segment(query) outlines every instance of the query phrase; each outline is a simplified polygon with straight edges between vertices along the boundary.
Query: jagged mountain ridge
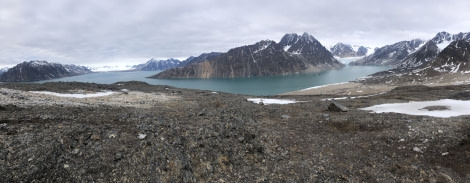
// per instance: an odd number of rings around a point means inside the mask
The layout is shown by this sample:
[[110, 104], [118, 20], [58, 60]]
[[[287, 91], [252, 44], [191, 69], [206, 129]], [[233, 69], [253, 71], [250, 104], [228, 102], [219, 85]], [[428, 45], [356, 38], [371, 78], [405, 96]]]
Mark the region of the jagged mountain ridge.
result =
[[367, 55], [369, 51], [369, 49], [363, 46], [354, 46], [354, 47], [348, 44], [345, 44], [340, 42], [331, 47], [330, 50], [333, 55], [341, 58], [352, 57], [359, 57]]
[[[412, 69], [428, 62], [434, 59], [438, 54], [441, 51], [448, 46], [451, 42], [459, 40], [470, 40], [470, 33], [465, 33], [451, 34], [447, 32], [439, 32], [431, 39], [420, 45], [413, 51], [413, 49], [409, 49], [407, 56], [405, 52], [401, 52], [405, 57], [401, 56], [399, 57], [395, 56], [396, 52], [396, 49], [383, 49], [391, 46], [386, 46], [379, 49], [379, 51], [369, 56], [352, 63], [350, 65], [384, 65], [393, 66], [400, 69]], [[392, 46], [397, 45], [398, 43], [391, 45]]]
[[340, 68], [345, 66], [337, 61], [326, 48], [311, 35], [304, 33], [303, 35], [291, 34], [286, 34], [279, 43], [271, 40], [264, 40], [251, 45], [244, 46], [231, 49], [227, 52], [197, 63], [189, 64], [183, 67], [170, 69], [150, 77], [153, 78], [214, 78], [243, 77], [276, 75], [291, 74], [303, 72], [309, 72]]
[[424, 67], [423, 72], [427, 72], [428, 75], [432, 76], [433, 71], [436, 71], [440, 73], [461, 73], [463, 74], [470, 73], [470, 40], [458, 40], [452, 42], [443, 50], [439, 54], [436, 59], [423, 66]]
[[11, 68], [0, 76], [0, 81], [5, 82], [25, 82], [45, 80], [53, 79], [72, 76], [90, 73], [93, 72], [86, 67], [82, 66], [54, 63], [50, 63], [46, 61], [35, 61], [23, 62]]
[[170, 59], [162, 60], [157, 60], [153, 58], [152, 59], [143, 64], [136, 65], [132, 67], [134, 69], [140, 71], [154, 71], [165, 70], [173, 68], [178, 66], [181, 62], [180, 60], [171, 58]]
[[415, 39], [410, 41], [402, 41], [391, 45], [387, 45], [383, 47], [377, 49], [373, 54], [360, 59], [356, 61], [350, 63], [350, 65], [381, 65], [394, 66], [400, 63], [404, 58], [418, 49], [421, 45], [425, 43], [425, 41], [419, 39]]
[[[369, 77], [363, 80], [367, 82], [382, 83], [386, 83], [398, 85], [402, 84], [431, 83], [442, 82], [446, 83], [463, 76], [464, 80], [468, 79], [468, 74], [470, 74], [470, 40], [458, 40], [452, 42], [440, 52], [439, 52], [435, 58], [416, 67], [408, 68], [398, 68], [373, 74]], [[436, 47], [434, 42], [430, 41], [428, 46]]]

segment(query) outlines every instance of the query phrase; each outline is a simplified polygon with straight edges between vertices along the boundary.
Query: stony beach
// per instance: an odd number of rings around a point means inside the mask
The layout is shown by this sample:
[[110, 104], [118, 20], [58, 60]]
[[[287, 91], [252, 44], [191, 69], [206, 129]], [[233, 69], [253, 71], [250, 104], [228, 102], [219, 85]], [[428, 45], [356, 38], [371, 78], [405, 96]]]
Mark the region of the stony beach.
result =
[[[155, 86], [139, 82], [123, 82], [107, 85], [84, 83], [58, 83], [39, 84], [0, 83], [0, 180], [7, 182], [466, 182], [470, 181], [470, 116], [461, 116], [446, 118], [389, 113], [374, 113], [359, 109], [379, 104], [437, 100], [441, 99], [470, 100], [470, 85], [426, 86], [412, 86], [383, 88], [355, 83], [349, 83], [315, 93], [301, 93], [297, 92], [262, 98], [297, 101], [289, 104], [260, 104], [248, 101], [258, 96], [236, 95], [209, 91], [182, 89], [165, 86]], [[88, 95], [103, 92], [110, 92], [103, 96], [84, 98], [62, 97], [30, 91], [44, 91], [68, 94]], [[333, 103], [349, 109], [342, 112]], [[447, 108], [435, 108], [428, 109], [443, 110]]]

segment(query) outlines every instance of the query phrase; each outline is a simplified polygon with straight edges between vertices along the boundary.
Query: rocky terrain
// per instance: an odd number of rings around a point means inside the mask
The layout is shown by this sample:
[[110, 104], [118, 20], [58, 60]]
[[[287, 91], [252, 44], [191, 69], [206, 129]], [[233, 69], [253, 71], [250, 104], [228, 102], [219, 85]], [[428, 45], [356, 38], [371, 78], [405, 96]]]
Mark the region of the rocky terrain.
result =
[[311, 35], [305, 33], [301, 35], [293, 34], [286, 34], [279, 43], [269, 40], [264, 40], [251, 45], [234, 48], [225, 53], [193, 63], [180, 67], [167, 70], [150, 77], [151, 78], [221, 78], [244, 77], [260, 76], [281, 75], [309, 72], [316, 72], [333, 69], [338, 69], [344, 67], [323, 45]]
[[[290, 99], [299, 102], [285, 105], [268, 105], [256, 104], [247, 100], [254, 97], [207, 91], [181, 89], [164, 86], [154, 86], [139, 82], [124, 82], [108, 85], [85, 83], [58, 83], [38, 84], [0, 84], [0, 179], [4, 182], [470, 182], [470, 116], [446, 118], [407, 115], [395, 113], [372, 113], [358, 109], [372, 105], [394, 102], [422, 101], [448, 98], [462, 100], [470, 100], [470, 85], [432, 87], [418, 86], [397, 88], [385, 93], [359, 98], [350, 97], [332, 102], [330, 98], [345, 96], [327, 94], [295, 96], [273, 96], [267, 98]], [[61, 93], [89, 94], [103, 90], [116, 92], [110, 95], [88, 98], [70, 98], [34, 93], [28, 91], [49, 91]]]

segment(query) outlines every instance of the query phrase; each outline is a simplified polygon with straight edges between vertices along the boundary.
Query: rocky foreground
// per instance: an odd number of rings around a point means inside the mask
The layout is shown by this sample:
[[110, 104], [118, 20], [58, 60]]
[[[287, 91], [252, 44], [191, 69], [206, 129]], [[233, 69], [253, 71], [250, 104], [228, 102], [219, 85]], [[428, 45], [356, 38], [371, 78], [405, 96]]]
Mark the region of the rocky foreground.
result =
[[[5, 182], [470, 182], [470, 116], [440, 118], [392, 113], [377, 114], [357, 109], [383, 103], [433, 100], [446, 98], [470, 100], [470, 85], [431, 87], [420, 86], [398, 87], [386, 93], [362, 98], [353, 98], [335, 101], [350, 109], [346, 112], [337, 112], [338, 108], [329, 107], [332, 101], [323, 99], [343, 96], [323, 95], [299, 96], [276, 96], [272, 98], [292, 99], [303, 102], [283, 105], [266, 105], [256, 104], [247, 100], [250, 96], [237, 95], [207, 91], [180, 89], [164, 86], [154, 86], [138, 82], [124, 82], [108, 85], [77, 83], [16, 84], [0, 84], [0, 181]], [[27, 91], [50, 91], [62, 93], [91, 93], [104, 90], [117, 92], [107, 96], [91, 98], [70, 98], [34, 93]]]

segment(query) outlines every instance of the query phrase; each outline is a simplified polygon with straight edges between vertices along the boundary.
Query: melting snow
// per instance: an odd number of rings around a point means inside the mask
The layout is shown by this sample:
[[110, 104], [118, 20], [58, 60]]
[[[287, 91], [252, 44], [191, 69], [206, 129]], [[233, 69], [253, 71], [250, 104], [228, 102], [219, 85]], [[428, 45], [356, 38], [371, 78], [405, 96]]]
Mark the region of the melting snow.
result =
[[296, 103], [299, 101], [284, 99], [272, 99], [256, 98], [248, 98], [247, 100], [255, 103], [258, 104], [262, 103], [266, 105], [275, 104], [287, 104]]
[[466, 101], [449, 99], [441, 99], [443, 100], [429, 101], [418, 102], [400, 103], [394, 103], [377, 105], [365, 108], [361, 108], [361, 110], [370, 110], [374, 113], [386, 113], [390, 112], [406, 114], [413, 115], [422, 115], [436, 117], [446, 118], [463, 115], [470, 115], [470, 111], [468, 106], [470, 106], [470, 101]]
[[107, 96], [116, 93], [116, 92], [107, 91], [103, 92], [99, 92], [91, 94], [66, 94], [53, 92], [47, 91], [31, 91], [29, 92], [41, 94], [52, 95], [60, 97], [64, 97], [79, 98], [85, 98], [96, 97]]

